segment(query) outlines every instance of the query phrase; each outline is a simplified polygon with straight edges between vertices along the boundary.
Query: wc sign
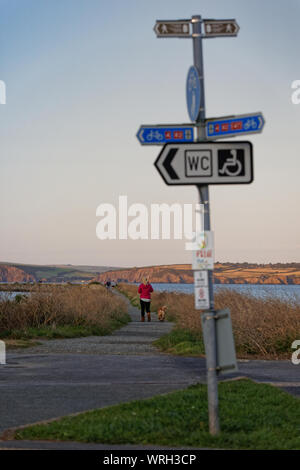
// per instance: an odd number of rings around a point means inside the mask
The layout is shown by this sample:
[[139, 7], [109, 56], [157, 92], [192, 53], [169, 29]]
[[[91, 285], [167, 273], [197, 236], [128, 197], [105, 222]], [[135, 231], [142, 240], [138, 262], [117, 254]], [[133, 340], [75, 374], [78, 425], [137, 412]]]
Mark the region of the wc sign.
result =
[[187, 177], [200, 176], [212, 176], [212, 152], [209, 150], [190, 150], [185, 152], [185, 172]]
[[205, 142], [200, 142], [181, 144], [166, 144], [160, 153], [155, 163], [155, 165], [165, 182], [170, 185], [207, 184], [250, 184], [253, 180], [252, 143], [247, 141], [229, 142]]

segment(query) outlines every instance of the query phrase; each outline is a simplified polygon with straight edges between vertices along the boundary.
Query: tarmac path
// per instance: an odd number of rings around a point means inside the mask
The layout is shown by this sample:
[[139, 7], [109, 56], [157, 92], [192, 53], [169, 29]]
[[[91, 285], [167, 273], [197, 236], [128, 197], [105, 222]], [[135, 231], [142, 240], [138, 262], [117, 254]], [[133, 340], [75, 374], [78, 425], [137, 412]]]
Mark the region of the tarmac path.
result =
[[[169, 332], [174, 327], [172, 323], [158, 321], [156, 315], [152, 315], [152, 322], [141, 323], [138, 309], [132, 306], [126, 298], [132, 321], [109, 336], [43, 341], [42, 345], [26, 349], [15, 350], [7, 354], [7, 365], [0, 365], [0, 390], [1, 394], [0, 409], [0, 434], [7, 429], [83, 411], [107, 406], [138, 399], [142, 399], [184, 388], [195, 383], [205, 383], [206, 377], [205, 358], [171, 356], [160, 352], [151, 344], [154, 340]], [[296, 366], [289, 361], [239, 361], [239, 373], [221, 377], [224, 379], [245, 376], [264, 383], [271, 383], [295, 395], [300, 397], [300, 365]], [[0, 448], [24, 448], [24, 443], [0, 441]], [[57, 444], [48, 444], [43, 447], [41, 443], [27, 443], [27, 448], [53, 448]], [[66, 443], [54, 448], [73, 448], [77, 444]]]

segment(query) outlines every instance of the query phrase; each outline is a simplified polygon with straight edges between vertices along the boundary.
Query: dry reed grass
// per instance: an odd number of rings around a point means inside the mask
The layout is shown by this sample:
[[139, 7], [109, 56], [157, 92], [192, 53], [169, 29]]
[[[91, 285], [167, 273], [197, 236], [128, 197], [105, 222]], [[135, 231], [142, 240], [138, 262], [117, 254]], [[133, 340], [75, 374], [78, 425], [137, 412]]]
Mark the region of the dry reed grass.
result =
[[29, 328], [55, 327], [68, 325], [74, 327], [96, 327], [103, 331], [109, 330], [114, 322], [127, 322], [127, 310], [126, 303], [120, 298], [107, 291], [101, 286], [43, 286], [39, 291], [33, 290], [29, 296], [24, 296], [18, 301], [7, 298], [0, 299], [0, 336], [10, 336], [14, 331]]
[[[240, 358], [287, 359], [291, 357], [292, 350], [291, 345], [293, 341], [300, 338], [300, 302], [269, 298], [257, 298], [253, 296], [239, 293], [229, 289], [216, 293], [215, 298], [215, 309], [221, 309], [226, 308], [230, 309], [237, 353]], [[188, 330], [194, 333], [201, 333], [201, 312], [194, 309], [194, 296], [189, 294], [165, 292], [154, 292], [152, 295], [151, 310], [155, 312], [162, 305], [168, 305], [167, 318], [176, 322], [176, 328]], [[133, 302], [137, 303], [137, 285], [121, 284], [120, 288]]]

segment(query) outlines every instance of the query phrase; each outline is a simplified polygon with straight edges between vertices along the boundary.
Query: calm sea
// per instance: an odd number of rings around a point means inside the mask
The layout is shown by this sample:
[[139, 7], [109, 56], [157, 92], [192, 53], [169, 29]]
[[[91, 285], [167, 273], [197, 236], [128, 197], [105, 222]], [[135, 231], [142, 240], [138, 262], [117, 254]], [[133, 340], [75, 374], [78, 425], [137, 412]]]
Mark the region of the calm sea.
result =
[[[217, 284], [219, 285], [214, 285], [214, 290], [216, 293], [221, 290], [230, 289], [242, 293], [249, 294], [255, 297], [265, 298], [268, 297], [277, 297], [283, 299], [289, 299], [296, 300], [300, 302], [300, 285], [249, 285], [229, 284], [223, 285]], [[193, 284], [186, 284], [164, 283], [152, 283], [153, 289], [160, 291], [166, 291], [181, 292], [185, 293], [192, 294], [194, 290]]]
[[14, 292], [4, 291], [0, 291], [0, 299], [10, 299], [10, 300], [14, 299], [17, 295], [29, 295], [29, 293], [27, 292]]
[[[230, 284], [222, 285], [214, 285], [214, 292], [229, 289], [261, 298], [274, 297], [285, 299], [295, 300], [300, 303], [300, 285], [248, 285]], [[194, 290], [194, 284], [161, 283], [152, 283], [154, 290], [159, 291], [177, 292], [182, 293], [193, 294]], [[0, 298], [8, 298], [13, 299], [17, 294], [25, 295], [29, 293], [24, 292], [8, 292], [0, 291]]]

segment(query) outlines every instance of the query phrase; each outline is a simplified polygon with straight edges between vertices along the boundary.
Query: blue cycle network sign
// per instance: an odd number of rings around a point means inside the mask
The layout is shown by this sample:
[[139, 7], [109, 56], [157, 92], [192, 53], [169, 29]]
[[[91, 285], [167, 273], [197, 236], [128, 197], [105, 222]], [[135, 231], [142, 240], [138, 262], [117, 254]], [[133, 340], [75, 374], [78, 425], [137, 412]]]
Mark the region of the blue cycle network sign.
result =
[[199, 115], [201, 103], [201, 93], [200, 80], [197, 68], [193, 66], [191, 66], [188, 72], [186, 84], [186, 96], [188, 112], [191, 121], [196, 121]]
[[167, 143], [185, 143], [194, 141], [194, 127], [191, 125], [152, 125], [142, 125], [139, 129], [137, 133], [137, 137], [139, 141], [142, 145], [163, 145]]
[[262, 113], [259, 112], [246, 115], [235, 116], [224, 118], [208, 119], [206, 122], [206, 135], [208, 139], [210, 138], [215, 139], [221, 137], [231, 136], [240, 134], [244, 134], [257, 133], [261, 132], [265, 123]]

